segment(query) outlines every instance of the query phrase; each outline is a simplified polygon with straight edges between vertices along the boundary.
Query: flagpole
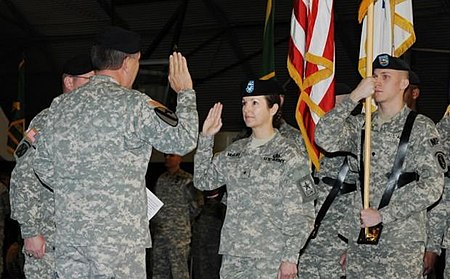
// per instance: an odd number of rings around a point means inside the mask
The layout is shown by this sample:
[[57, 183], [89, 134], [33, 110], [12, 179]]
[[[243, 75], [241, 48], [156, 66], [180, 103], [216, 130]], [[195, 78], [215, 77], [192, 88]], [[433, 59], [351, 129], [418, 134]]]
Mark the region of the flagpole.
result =
[[[370, 171], [371, 155], [370, 157], [371, 149], [371, 111], [372, 97], [370, 96], [365, 99], [365, 131], [364, 154], [364, 209], [369, 208], [369, 197], [370, 191], [369, 187], [370, 179]], [[367, 37], [366, 54], [367, 52], [366, 61], [366, 77], [372, 76], [373, 46], [374, 12], [374, 4], [373, 0], [368, 7], [367, 16]], [[368, 231], [368, 228], [366, 228], [366, 235]]]

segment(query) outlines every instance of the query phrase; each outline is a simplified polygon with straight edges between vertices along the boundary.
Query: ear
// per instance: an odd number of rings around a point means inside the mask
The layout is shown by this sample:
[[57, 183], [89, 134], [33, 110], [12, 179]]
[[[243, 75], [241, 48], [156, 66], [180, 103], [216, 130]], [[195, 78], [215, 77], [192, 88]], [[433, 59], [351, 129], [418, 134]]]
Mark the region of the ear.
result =
[[420, 94], [420, 89], [418, 88], [416, 88], [412, 90], [411, 95], [413, 99], [415, 99], [419, 98]]
[[400, 86], [403, 91], [407, 89], [405, 88], [407, 88], [409, 84], [409, 80], [405, 78], [404, 77], [401, 81]]
[[279, 105], [278, 104], [274, 104], [272, 107], [271, 109], [270, 107], [270, 114], [273, 116], [276, 114], [279, 109]]
[[122, 69], [126, 72], [130, 71], [129, 70], [130, 57], [128, 56], [126, 56], [122, 63]]
[[65, 76], [63, 80], [64, 86], [66, 88], [70, 91], [72, 91], [74, 86], [73, 84], [73, 80], [72, 76], [66, 75], [68, 76]]

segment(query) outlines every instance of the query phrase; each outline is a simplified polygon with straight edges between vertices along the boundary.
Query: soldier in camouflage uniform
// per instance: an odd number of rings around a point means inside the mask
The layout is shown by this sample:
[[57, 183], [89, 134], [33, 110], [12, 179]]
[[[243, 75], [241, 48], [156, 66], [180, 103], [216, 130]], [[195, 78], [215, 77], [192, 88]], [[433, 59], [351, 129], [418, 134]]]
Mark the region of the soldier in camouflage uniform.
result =
[[[325, 215], [321, 221], [315, 237], [311, 239], [302, 251], [299, 261], [299, 266], [303, 266], [299, 270], [299, 278], [307, 278], [311, 279], [318, 278], [329, 279], [343, 276], [341, 267], [339, 263], [339, 258], [346, 249], [347, 245], [343, 240], [338, 237], [339, 229], [344, 218], [353, 202], [353, 197], [352, 193], [356, 190], [356, 184], [358, 180], [358, 175], [347, 171], [344, 177], [343, 182], [337, 195], [327, 210]], [[318, 196], [315, 207], [317, 215], [334, 185], [345, 159], [354, 161], [354, 156], [350, 153], [339, 152], [335, 153], [325, 153], [320, 162], [320, 169], [316, 174], [317, 179]], [[336, 105], [346, 98], [351, 90], [348, 86], [341, 84], [337, 84], [335, 88]], [[361, 112], [354, 112], [355, 115]]]
[[220, 279], [220, 269], [222, 257], [219, 253], [220, 233], [226, 213], [226, 205], [222, 201], [225, 189], [225, 185], [219, 188], [211, 191], [204, 191], [204, 204], [200, 213], [195, 220], [193, 227], [192, 246], [191, 250], [193, 278], [198, 279]]
[[[442, 234], [444, 237], [442, 244], [442, 248], [447, 249], [446, 256], [446, 261], [444, 274], [444, 278], [450, 278], [450, 217], [450, 196], [448, 192], [450, 188], [450, 170], [448, 167], [445, 176], [445, 184], [444, 193], [441, 202], [436, 206], [435, 210], [431, 211], [430, 213], [434, 212], [435, 213], [430, 220], [434, 221], [430, 223], [430, 227], [433, 226], [434, 230], [433, 229], [434, 234], [433, 234], [435, 241], [432, 243], [438, 243], [438, 241], [442, 239]], [[437, 125], [437, 128], [441, 136], [442, 143], [446, 152], [447, 156], [447, 164], [450, 160], [450, 106], [449, 106], [446, 114]], [[444, 223], [443, 220], [447, 220]]]
[[186, 154], [195, 148], [198, 134], [198, 119], [195, 94], [185, 58], [179, 52], [169, 56], [169, 81], [173, 90], [178, 93], [177, 115], [146, 95], [131, 89], [139, 69], [140, 49], [140, 39], [138, 34], [118, 27], [110, 27], [98, 36], [91, 52], [93, 67], [98, 69], [87, 85], [55, 99], [50, 107], [44, 129], [35, 136], [37, 147], [33, 166], [40, 179], [54, 191], [55, 202], [56, 246], [56, 269], [58, 278], [146, 278], [145, 263], [145, 248], [151, 246], [147, 208], [145, 176], [153, 147], [167, 153]]
[[167, 169], [158, 179], [155, 188], [155, 194], [164, 204], [152, 221], [154, 222], [153, 241], [153, 279], [171, 278], [176, 279], [189, 279], [188, 265], [189, 247], [191, 240], [191, 229], [189, 208], [194, 199], [188, 186], [192, 181], [192, 175], [181, 169], [180, 164], [182, 160], [181, 156], [174, 154], [165, 154], [165, 165]]
[[292, 141], [281, 136], [273, 123], [273, 119], [279, 119], [279, 112], [281, 87], [274, 81], [251, 80], [243, 88], [242, 111], [246, 126], [252, 129], [252, 136], [237, 141], [213, 157], [213, 138], [222, 126], [221, 118], [222, 106], [219, 102], [211, 109], [204, 123], [197, 150], [194, 159], [194, 185], [201, 190], [211, 190], [227, 184], [227, 212], [221, 233], [220, 252], [223, 256], [220, 274], [222, 279], [265, 278], [296, 278], [299, 251], [306, 241], [313, 224], [314, 214], [313, 202], [317, 193], [311, 177], [306, 154], [300, 154], [298, 146]]
[[[350, 113], [358, 101], [373, 94], [379, 108], [372, 116], [372, 157], [366, 159], [371, 161], [370, 191], [370, 208], [362, 209], [361, 193], [355, 193], [353, 210], [350, 214], [352, 223], [342, 227], [351, 229], [341, 232], [349, 239], [349, 246], [345, 260], [347, 261], [346, 272], [347, 278], [422, 278], [422, 266], [426, 237], [426, 209], [440, 198], [443, 188], [443, 156], [438, 133], [432, 121], [423, 115], [418, 115], [413, 126], [403, 166], [401, 172], [415, 174], [416, 180], [412, 181], [400, 188], [395, 189], [389, 204], [378, 211], [378, 207], [396, 156], [400, 136], [410, 110], [403, 101], [403, 92], [408, 85], [408, 76], [409, 66], [403, 61], [383, 53], [374, 60], [374, 76], [363, 80], [350, 96], [321, 119], [316, 129], [316, 141], [321, 147], [330, 152], [343, 151], [356, 151], [361, 160], [361, 130], [364, 126], [364, 117], [349, 118]], [[381, 223], [384, 225], [378, 245], [357, 244], [357, 240], [361, 228], [374, 226]]]
[[[0, 173], [0, 251], [3, 251], [5, 244], [4, 246], [5, 234], [5, 222], [6, 216], [10, 214], [9, 189], [8, 191], [8, 189], [7, 183], [8, 185], [9, 176], [6, 176], [6, 174]], [[4, 270], [4, 263], [3, 252], [1, 252], [0, 255], [0, 277]]]
[[[39, 132], [43, 129], [49, 109], [45, 109], [38, 114], [31, 122], [26, 134], [19, 145], [15, 153], [16, 164], [11, 177], [11, 217], [19, 222], [24, 243], [23, 249], [26, 256], [25, 259], [24, 271], [27, 278], [37, 278], [41, 279], [50, 278], [54, 278], [55, 269], [54, 258], [54, 238], [55, 226], [53, 221], [54, 209], [54, 200], [52, 190], [42, 184], [36, 176], [34, 171], [31, 165], [35, 154], [36, 143], [34, 134]], [[95, 74], [94, 73], [89, 54], [78, 55], [68, 60], [63, 67], [63, 93], [68, 93], [89, 81], [89, 77]]]

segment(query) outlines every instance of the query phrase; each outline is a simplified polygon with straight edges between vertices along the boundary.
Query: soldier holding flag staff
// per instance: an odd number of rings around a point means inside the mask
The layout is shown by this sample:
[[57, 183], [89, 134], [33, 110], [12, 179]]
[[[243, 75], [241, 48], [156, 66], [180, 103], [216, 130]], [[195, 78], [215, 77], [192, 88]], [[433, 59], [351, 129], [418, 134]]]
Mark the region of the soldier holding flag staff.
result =
[[[426, 238], [426, 208], [438, 200], [442, 193], [444, 181], [444, 169], [447, 168], [442, 147], [439, 141], [439, 135], [433, 122], [425, 116], [415, 114], [405, 105], [403, 94], [409, 83], [409, 65], [402, 60], [383, 53], [373, 61], [374, 76], [363, 79], [350, 96], [321, 119], [316, 129], [316, 142], [328, 152], [345, 151], [356, 152], [359, 160], [370, 160], [372, 171], [370, 177], [370, 207], [362, 210], [362, 203], [361, 193], [356, 192], [351, 221], [350, 230], [343, 232], [349, 243], [346, 258], [347, 278], [422, 278], [422, 261]], [[372, 95], [379, 108], [372, 116], [372, 147], [371, 158], [362, 158], [362, 145], [365, 126], [363, 117], [352, 118], [348, 121], [351, 112], [360, 100]], [[372, 227], [381, 224], [383, 227], [377, 245], [357, 244], [360, 228]], [[362, 163], [355, 166], [350, 166], [353, 171], [362, 173]]]

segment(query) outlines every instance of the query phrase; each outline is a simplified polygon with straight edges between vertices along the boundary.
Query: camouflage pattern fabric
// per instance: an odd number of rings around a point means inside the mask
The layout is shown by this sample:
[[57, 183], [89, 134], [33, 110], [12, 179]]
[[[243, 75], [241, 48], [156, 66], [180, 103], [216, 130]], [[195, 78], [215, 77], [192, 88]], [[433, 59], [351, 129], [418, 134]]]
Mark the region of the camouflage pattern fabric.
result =
[[192, 175], [180, 169], [175, 173], [164, 172], [158, 179], [155, 188], [155, 194], [164, 204], [163, 206], [153, 219], [155, 231], [153, 233], [153, 278], [163, 279], [161, 278], [185, 279], [189, 279], [188, 263], [189, 247], [191, 236], [190, 214], [189, 209], [190, 205], [193, 201], [194, 197], [192, 197], [188, 186], [192, 180]]
[[[50, 246], [46, 248], [45, 254], [43, 258], [39, 259], [32, 257], [25, 256], [24, 259], [25, 259], [24, 268], [24, 272], [27, 279], [54, 279], [56, 272], [55, 254], [54, 247]], [[22, 253], [25, 255], [25, 250], [24, 252], [22, 248]], [[48, 244], [46, 241], [46, 245]]]
[[174, 127], [165, 122], [155, 111], [155, 102], [145, 94], [122, 87], [110, 77], [98, 75], [91, 78], [89, 83], [75, 90], [71, 94], [61, 95], [52, 102], [44, 129], [37, 137], [37, 153], [33, 163], [36, 172], [43, 181], [54, 190], [55, 200], [56, 245], [73, 246], [108, 246], [151, 247], [147, 209], [145, 177], [153, 146], [164, 153], [186, 154], [195, 148], [198, 134], [198, 119], [194, 90], [188, 90], [178, 94], [177, 107], [178, 125]]
[[[318, 232], [316, 238], [310, 240], [308, 244], [303, 250], [299, 260], [299, 278], [324, 278], [339, 278], [344, 275], [339, 262], [340, 257], [345, 251], [347, 247], [346, 243], [338, 237], [339, 229], [344, 218], [348, 213], [353, 203], [353, 193], [345, 193], [337, 196], [331, 205], [322, 221]], [[320, 170], [317, 174], [319, 181], [317, 187], [319, 193], [316, 204], [316, 214], [318, 213], [325, 200], [333, 186], [324, 183], [324, 179], [329, 178], [335, 179], [343, 163], [345, 157], [340, 154], [328, 154], [320, 160]], [[344, 183], [356, 184], [358, 180], [358, 176], [354, 173], [348, 172]]]
[[[443, 232], [444, 236], [442, 243], [442, 248], [447, 249], [446, 256], [446, 261], [444, 273], [444, 278], [450, 278], [450, 254], [449, 250], [450, 246], [450, 218], [449, 220], [450, 212], [450, 195], [448, 192], [450, 188], [450, 179], [448, 172], [445, 178], [445, 186], [444, 193], [442, 199], [440, 203], [436, 208], [436, 212], [437, 212], [432, 225], [437, 227], [436, 231], [440, 233], [441, 225], [444, 224]], [[445, 115], [437, 125], [437, 128], [441, 136], [442, 143], [447, 154], [447, 167], [449, 166], [450, 158], [450, 115]], [[446, 220], [446, 222], [442, 222], [442, 220]]]
[[53, 220], [54, 212], [54, 198], [53, 193], [42, 184], [36, 176], [32, 167], [32, 163], [35, 156], [36, 141], [35, 134], [39, 134], [43, 130], [48, 113], [48, 108], [38, 114], [31, 122], [25, 136], [20, 143], [15, 153], [16, 164], [11, 175], [10, 187], [11, 213], [11, 218], [19, 221], [22, 237], [23, 239], [41, 235], [43, 235], [46, 241], [46, 252], [43, 258], [39, 259], [32, 258], [25, 256], [25, 262], [24, 271], [27, 278], [38, 278], [42, 279], [49, 278], [53, 278], [55, 270], [54, 254], [54, 239], [55, 225]]
[[[447, 219], [447, 209], [449, 205], [446, 203], [448, 192], [447, 194], [448, 188], [449, 178], [446, 176], [445, 181], [444, 194], [438, 204], [433, 207], [428, 211], [427, 236], [427, 241], [426, 250], [436, 253], [438, 255], [440, 255], [443, 238], [446, 228], [446, 222], [441, 221]], [[450, 145], [450, 116], [445, 116], [436, 126], [437, 129], [441, 137], [441, 142], [447, 155], [447, 168], [449, 163]]]
[[253, 258], [233, 256], [227, 255], [223, 255], [222, 266], [220, 272], [220, 279], [247, 279], [251, 278], [264, 279], [273, 279], [277, 278], [277, 274], [279, 266], [278, 259], [266, 258]]
[[[0, 182], [0, 251], [3, 251], [4, 246], [5, 230], [5, 220], [6, 216], [10, 213], [10, 207], [8, 195], [9, 195], [8, 189], [6, 185], [1, 181]], [[3, 257], [3, 253], [1, 253], [0, 256], [0, 273], [1, 275], [4, 269], [3, 263], [4, 263]]]
[[[358, 245], [356, 241], [360, 230], [359, 219], [359, 213], [362, 208], [361, 193], [356, 193], [354, 201], [354, 212], [350, 216], [350, 224], [344, 227], [352, 229], [342, 232], [349, 240], [349, 244], [347, 264], [347, 278], [421, 278], [422, 259], [426, 240], [426, 209], [440, 198], [443, 188], [443, 167], [440, 162], [442, 147], [439, 143], [439, 135], [432, 121], [423, 115], [419, 115], [416, 119], [413, 127], [403, 168], [403, 172], [416, 172], [420, 177], [419, 181], [414, 181], [403, 187], [395, 190], [389, 205], [380, 210], [383, 220], [383, 230], [380, 242], [375, 248], [368, 245]], [[371, 207], [378, 207], [390, 172], [393, 165], [394, 159], [403, 127], [410, 110], [405, 106], [399, 113], [386, 122], [382, 122], [377, 112], [373, 112], [372, 127], [372, 141], [370, 189], [370, 201]], [[324, 149], [329, 152], [346, 151], [361, 154], [361, 129], [364, 124], [364, 116], [348, 118], [355, 105], [348, 97], [319, 121], [315, 134], [316, 142]], [[373, 260], [368, 262], [363, 260], [366, 255]]]
[[278, 130], [283, 137], [290, 139], [296, 142], [300, 150], [300, 154], [307, 154], [306, 148], [301, 134], [299, 130], [294, 127], [290, 125], [283, 119], [280, 126]]
[[226, 211], [226, 205], [214, 198], [211, 198], [206, 200], [204, 205], [201, 210], [193, 225], [192, 247], [191, 254], [193, 261], [193, 274], [195, 279], [219, 279], [219, 273], [222, 260], [222, 257], [219, 253], [220, 234]]
[[[213, 157], [213, 137], [200, 135], [198, 147], [194, 159], [194, 186], [202, 190], [212, 190], [227, 184], [227, 212], [221, 234], [220, 248], [219, 253], [227, 256], [246, 257], [256, 260], [268, 258], [276, 259], [273, 265], [277, 271], [281, 261], [297, 263], [300, 249], [305, 243], [312, 228], [314, 217], [313, 201], [316, 197], [317, 191], [311, 177], [305, 154], [300, 154], [299, 150], [294, 142], [283, 137], [277, 131], [273, 138], [263, 145], [251, 148], [251, 137], [236, 141], [224, 150]], [[228, 275], [224, 278], [235, 278]]]
[[[57, 248], [56, 255], [57, 274], [55, 278], [62, 279], [81, 279], [88, 278], [115, 279], [119, 278], [136, 279], [147, 279], [145, 268], [145, 248], [126, 246], [91, 246], [87, 247], [79, 246], [78, 247], [61, 245]], [[86, 263], [86, 258], [91, 259]]]

